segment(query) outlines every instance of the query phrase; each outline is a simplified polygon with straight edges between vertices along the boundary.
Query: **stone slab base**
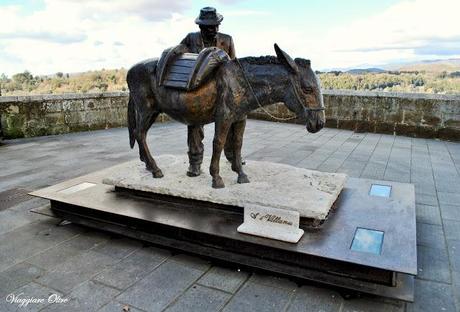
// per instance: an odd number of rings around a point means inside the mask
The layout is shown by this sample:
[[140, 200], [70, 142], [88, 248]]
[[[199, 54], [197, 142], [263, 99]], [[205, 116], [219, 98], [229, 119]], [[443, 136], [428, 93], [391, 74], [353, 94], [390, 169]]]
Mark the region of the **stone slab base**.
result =
[[159, 179], [153, 178], [151, 173], [146, 170], [144, 164], [139, 161], [132, 161], [120, 166], [118, 170], [104, 179], [104, 183], [121, 188], [191, 199], [244, 208], [248, 203], [256, 205], [299, 212], [301, 218], [320, 220], [325, 220], [345, 184], [347, 178], [346, 174], [328, 173], [305, 169], [282, 164], [260, 161], [247, 160], [244, 169], [251, 182], [246, 184], [237, 184], [237, 174], [231, 170], [231, 164], [222, 157], [220, 164], [220, 174], [224, 180], [226, 187], [222, 189], [215, 189], [211, 187], [212, 179], [208, 172], [210, 157], [205, 157], [202, 166], [203, 173], [197, 177], [188, 177], [186, 173], [188, 166], [188, 156], [168, 155], [156, 156], [158, 166], [162, 169], [164, 177]]

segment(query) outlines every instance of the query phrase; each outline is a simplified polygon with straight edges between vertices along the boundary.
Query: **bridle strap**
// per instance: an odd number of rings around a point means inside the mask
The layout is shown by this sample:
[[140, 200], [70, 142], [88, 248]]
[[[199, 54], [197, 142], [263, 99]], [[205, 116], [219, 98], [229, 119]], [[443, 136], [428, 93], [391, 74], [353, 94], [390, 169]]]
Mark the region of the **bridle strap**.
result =
[[306, 108], [307, 111], [323, 111], [326, 109], [324, 108]]
[[315, 111], [313, 112], [320, 111], [324, 111], [325, 109], [325, 107], [314, 108], [304, 107], [302, 104], [302, 102], [296, 88], [294, 83], [292, 79], [292, 77], [289, 77], [290, 82], [292, 87], [294, 91], [294, 94], [298, 103], [300, 107], [306, 111]]
[[[243, 77], [248, 86], [249, 89], [256, 102], [260, 109], [261, 109], [268, 115], [272, 118], [279, 121], [287, 121], [292, 120], [297, 118], [297, 116], [295, 116], [287, 118], [280, 118], [273, 115], [264, 108], [260, 103], [246, 75], [245, 71], [238, 58], [235, 58], [236, 61], [242, 71]], [[301, 102], [298, 103], [301, 104]]]

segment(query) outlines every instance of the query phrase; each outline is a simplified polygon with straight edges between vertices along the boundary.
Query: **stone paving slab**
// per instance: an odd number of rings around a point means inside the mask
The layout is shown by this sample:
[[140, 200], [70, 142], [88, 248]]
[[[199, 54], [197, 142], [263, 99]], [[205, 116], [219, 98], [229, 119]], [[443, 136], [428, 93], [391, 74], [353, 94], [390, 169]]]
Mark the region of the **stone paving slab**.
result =
[[190, 288], [181, 296], [177, 300], [167, 307], [165, 311], [172, 312], [179, 312], [188, 311], [192, 312], [211, 311], [220, 311], [225, 304], [230, 300], [231, 294], [215, 289], [209, 288], [199, 285], [195, 285]]
[[162, 311], [178, 298], [202, 276], [204, 272], [192, 267], [181, 264], [175, 261], [168, 261], [164, 263], [133, 286], [117, 297], [119, 301], [143, 310]]
[[435, 206], [425, 205], [421, 204], [417, 204], [416, 207], [416, 212], [417, 222], [420, 223], [430, 224], [441, 225], [441, 219], [439, 209], [439, 207]]
[[249, 311], [260, 312], [269, 312], [271, 311], [276, 312], [285, 310], [288, 306], [294, 294], [294, 290], [269, 286], [248, 281], [225, 307], [222, 311], [229, 312], [241, 312]]
[[64, 298], [70, 299], [66, 304], [58, 304], [56, 303], [49, 305], [41, 311], [45, 311], [49, 312], [54, 311], [58, 312], [63, 311], [87, 311], [89, 312], [96, 311], [111, 301], [113, 297], [119, 294], [119, 291], [110, 287], [91, 281], [87, 281], [80, 285]]
[[43, 251], [67, 240], [79, 234], [83, 230], [74, 226], [65, 229], [61, 227], [56, 227], [55, 224], [56, 220], [48, 220], [41, 222], [33, 222], [3, 234], [0, 237], [1, 242], [0, 247], [0, 272], [16, 264], [18, 264], [35, 255]]
[[344, 301], [340, 294], [333, 290], [328, 289], [324, 288], [320, 288], [311, 286], [303, 286], [295, 290], [295, 294], [290, 303], [287, 312], [302, 312], [310, 310], [311, 311], [321, 311], [328, 312], [339, 311], [344, 302]]
[[[19, 298], [20, 299], [27, 298], [24, 296], [26, 293], [28, 297], [39, 298], [44, 298], [48, 299], [51, 295], [59, 296], [63, 296], [59, 292], [34, 282], [30, 282], [15, 291]], [[52, 304], [47, 300], [43, 300], [42, 302], [34, 303], [30, 303], [24, 302], [22, 306], [20, 306], [21, 303], [16, 304], [12, 304], [5, 300], [0, 300], [0, 311], [4, 312], [33, 311], [39, 311]], [[21, 296], [20, 294], [25, 294]]]
[[98, 274], [93, 280], [106, 285], [110, 286], [114, 288], [123, 290], [140, 280], [146, 275], [152, 271], [166, 259], [170, 254], [165, 250], [154, 248], [142, 248], [135, 251], [115, 265]]
[[443, 311], [457, 311], [452, 293], [452, 288], [450, 284], [437, 283], [430, 281], [416, 280], [415, 291], [415, 299], [414, 303], [407, 304], [406, 311], [409, 312], [420, 312]]
[[107, 236], [100, 233], [92, 233], [88, 231], [81, 234], [53, 247], [46, 250], [28, 259], [27, 262], [47, 270], [51, 270], [73, 257], [86, 251], [100, 244], [106, 240]]
[[208, 271], [197, 283], [201, 285], [231, 293], [235, 293], [245, 281], [247, 278], [248, 274], [239, 270], [227, 268], [219, 267], [214, 267]]
[[60, 291], [63, 293], [67, 294], [80, 284], [92, 278], [100, 272], [117, 263], [117, 259], [89, 250], [89, 251], [70, 258], [65, 262], [56, 266], [48, 272], [48, 273], [37, 279], [37, 282], [41, 284]]
[[5, 270], [0, 273], [0, 283], [2, 287], [0, 289], [0, 296], [3, 298], [13, 291], [37, 279], [44, 275], [46, 271], [40, 268], [30, 264], [26, 262], [21, 263], [13, 266]]
[[[346, 173], [352, 177], [386, 179], [415, 183], [416, 192], [419, 262], [419, 274], [416, 279], [415, 303], [408, 304], [367, 296], [347, 300], [337, 290], [310, 285], [298, 285], [292, 281], [267, 274], [240, 271], [235, 267], [225, 268], [204, 259], [173, 253], [167, 250], [149, 247], [132, 240], [120, 238], [74, 225], [57, 226], [59, 220], [30, 213], [29, 210], [47, 204], [36, 200], [30, 200], [0, 212], [0, 311], [119, 311], [128, 306], [131, 312], [192, 310], [211, 311], [460, 311], [460, 194], [458, 186], [460, 181], [460, 144], [435, 140], [400, 137], [390, 135], [357, 133], [334, 129], [324, 129], [316, 134], [308, 134], [303, 126], [248, 120], [242, 154], [246, 159], [275, 161], [299, 167]], [[0, 192], [16, 188], [37, 189], [137, 158], [137, 147], [130, 151], [126, 128], [6, 141], [6, 145], [0, 146]], [[186, 127], [175, 123], [153, 125], [148, 138], [149, 145], [154, 154], [186, 154]], [[50, 294], [60, 294], [71, 301], [66, 304], [35, 304], [22, 309], [5, 301], [7, 295], [22, 293], [28, 296], [46, 297]], [[205, 155], [211, 155], [213, 128], [212, 124], [205, 127]]]

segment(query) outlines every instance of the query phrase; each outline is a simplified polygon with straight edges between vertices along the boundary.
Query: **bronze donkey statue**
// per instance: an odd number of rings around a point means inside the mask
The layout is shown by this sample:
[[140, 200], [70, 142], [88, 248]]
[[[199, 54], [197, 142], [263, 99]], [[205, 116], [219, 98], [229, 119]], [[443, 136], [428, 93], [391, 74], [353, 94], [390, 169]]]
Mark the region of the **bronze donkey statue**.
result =
[[127, 81], [130, 92], [128, 107], [128, 124], [131, 149], [138, 142], [140, 158], [156, 179], [164, 176], [150, 153], [146, 141], [147, 132], [159, 114], [163, 112], [179, 122], [189, 125], [202, 125], [215, 122], [212, 157], [210, 167], [213, 188], [223, 188], [225, 185], [219, 173], [219, 161], [230, 128], [234, 129], [232, 134], [234, 156], [232, 160], [232, 170], [238, 174], [238, 183], [249, 183], [248, 178], [243, 170], [241, 153], [247, 113], [260, 107], [283, 101], [289, 110], [295, 113], [298, 119], [305, 123], [308, 131], [314, 133], [323, 128], [325, 121], [324, 105], [319, 81], [312, 69], [308, 60], [298, 58], [294, 60], [275, 44], [276, 56], [252, 57], [231, 60], [221, 65], [217, 70], [213, 78], [206, 81], [194, 91], [185, 91], [159, 86], [154, 72], [158, 61], [153, 59], [136, 64], [128, 71]]

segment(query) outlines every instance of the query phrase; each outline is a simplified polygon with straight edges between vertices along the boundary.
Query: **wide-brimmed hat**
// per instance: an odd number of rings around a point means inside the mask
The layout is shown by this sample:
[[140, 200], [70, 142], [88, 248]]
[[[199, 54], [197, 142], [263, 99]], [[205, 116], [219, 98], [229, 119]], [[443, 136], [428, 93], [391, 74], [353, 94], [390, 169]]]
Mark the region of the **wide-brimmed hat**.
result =
[[221, 14], [217, 13], [215, 8], [211, 7], [205, 7], [200, 10], [200, 15], [195, 19], [195, 23], [199, 25], [219, 25], [223, 19], [223, 17]]

